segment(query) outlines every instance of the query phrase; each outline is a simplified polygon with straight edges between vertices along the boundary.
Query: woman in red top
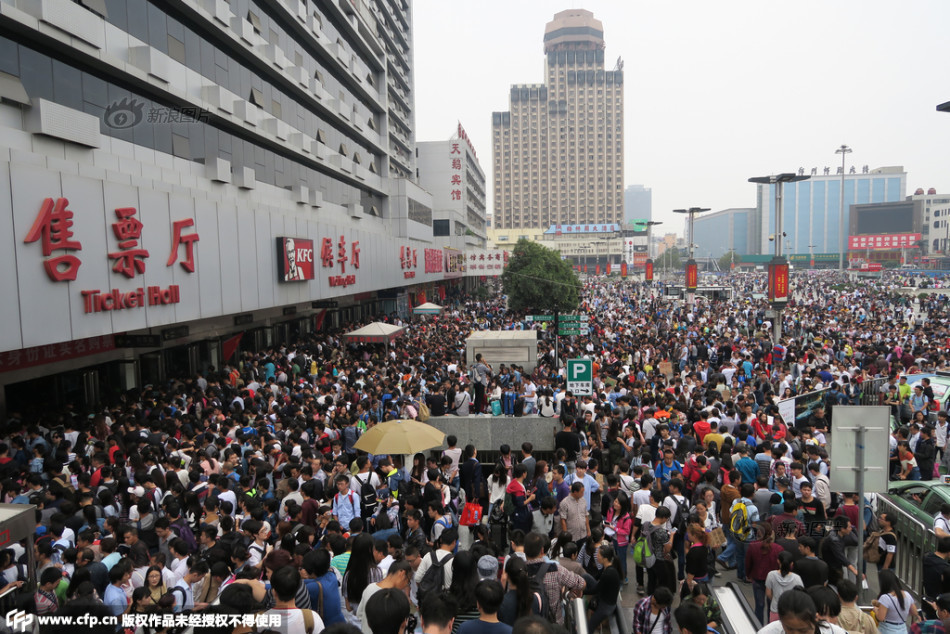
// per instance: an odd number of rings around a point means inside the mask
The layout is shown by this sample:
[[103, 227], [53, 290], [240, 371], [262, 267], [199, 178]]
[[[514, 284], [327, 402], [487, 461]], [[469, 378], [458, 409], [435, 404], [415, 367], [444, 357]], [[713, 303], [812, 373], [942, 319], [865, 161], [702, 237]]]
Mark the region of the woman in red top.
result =
[[614, 531], [613, 538], [615, 542], [615, 549], [620, 562], [624, 584], [627, 584], [627, 552], [633, 527], [633, 519], [631, 515], [631, 503], [627, 494], [622, 491], [617, 494], [612, 506], [608, 510], [606, 520], [610, 529]]
[[766, 589], [765, 582], [769, 572], [779, 569], [778, 555], [785, 549], [774, 542], [774, 533], [770, 524], [766, 522], [762, 522], [755, 525], [755, 534], [759, 539], [748, 546], [745, 563], [746, 577], [752, 581], [756, 615], [761, 622], [765, 622]]

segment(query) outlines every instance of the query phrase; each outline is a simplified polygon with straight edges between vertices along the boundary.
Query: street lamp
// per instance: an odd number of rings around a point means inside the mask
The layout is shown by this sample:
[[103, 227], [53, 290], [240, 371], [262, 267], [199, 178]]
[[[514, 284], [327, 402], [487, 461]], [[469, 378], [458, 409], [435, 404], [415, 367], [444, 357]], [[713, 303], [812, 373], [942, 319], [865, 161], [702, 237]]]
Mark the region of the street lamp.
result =
[[846, 155], [853, 151], [848, 145], [842, 145], [834, 152], [841, 155], [842, 159], [841, 176], [840, 206], [839, 213], [839, 270], [844, 273], [845, 267], [845, 234], [846, 230], [845, 223], [844, 195], [845, 181], [845, 167]]
[[810, 256], [810, 263], [809, 268], [814, 269], [815, 265], [814, 257], [813, 248], [818, 245], [811, 244], [809, 245], [808, 245]]
[[688, 253], [689, 257], [685, 269], [685, 285], [687, 293], [687, 303], [690, 308], [693, 307], [695, 299], [695, 291], [698, 284], [698, 275], [697, 264], [693, 258], [694, 248], [694, 219], [696, 214], [709, 211], [709, 208], [692, 207], [688, 209], [675, 209], [674, 213], [688, 214]]
[[780, 343], [782, 324], [782, 310], [787, 302], [789, 293], [789, 269], [787, 261], [782, 252], [782, 242], [785, 235], [782, 228], [783, 214], [782, 199], [784, 183], [807, 180], [810, 176], [798, 175], [791, 173], [749, 178], [749, 182], [775, 185], [775, 202], [776, 222], [774, 238], [775, 248], [775, 256], [769, 264], [769, 282], [768, 291], [769, 299], [776, 314], [773, 329], [773, 340], [776, 345]]
[[645, 262], [644, 280], [648, 282], [652, 282], [654, 273], [653, 269], [654, 263], [652, 257], [652, 227], [654, 226], [663, 224], [663, 221], [654, 221], [647, 221], [648, 257], [646, 263]]

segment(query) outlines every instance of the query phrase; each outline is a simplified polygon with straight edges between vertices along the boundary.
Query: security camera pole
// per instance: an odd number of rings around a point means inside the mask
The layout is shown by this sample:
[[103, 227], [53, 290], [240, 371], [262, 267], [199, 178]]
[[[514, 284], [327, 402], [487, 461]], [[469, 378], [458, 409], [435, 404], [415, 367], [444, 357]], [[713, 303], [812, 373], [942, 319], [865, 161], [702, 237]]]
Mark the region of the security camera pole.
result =
[[782, 337], [783, 310], [788, 301], [789, 291], [789, 268], [788, 263], [782, 252], [782, 241], [785, 235], [782, 228], [783, 213], [782, 200], [783, 187], [784, 183], [806, 180], [811, 177], [792, 173], [782, 173], [782, 174], [750, 178], [749, 182], [774, 185], [775, 189], [775, 215], [776, 219], [774, 236], [775, 256], [769, 264], [768, 293], [768, 299], [775, 313], [773, 328], [773, 345], [778, 346]]

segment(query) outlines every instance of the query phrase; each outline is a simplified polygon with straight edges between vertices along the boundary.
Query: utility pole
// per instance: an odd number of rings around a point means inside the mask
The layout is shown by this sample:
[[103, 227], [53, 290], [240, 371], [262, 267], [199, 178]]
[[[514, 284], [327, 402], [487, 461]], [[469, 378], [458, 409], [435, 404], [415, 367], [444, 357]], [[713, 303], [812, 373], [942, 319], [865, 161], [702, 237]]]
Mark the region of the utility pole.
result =
[[688, 259], [685, 269], [685, 285], [687, 305], [691, 310], [695, 302], [695, 292], [698, 281], [698, 269], [697, 264], [694, 259], [694, 219], [696, 214], [711, 210], [708, 208], [692, 207], [688, 209], [680, 209], [672, 210], [676, 213], [688, 214]]

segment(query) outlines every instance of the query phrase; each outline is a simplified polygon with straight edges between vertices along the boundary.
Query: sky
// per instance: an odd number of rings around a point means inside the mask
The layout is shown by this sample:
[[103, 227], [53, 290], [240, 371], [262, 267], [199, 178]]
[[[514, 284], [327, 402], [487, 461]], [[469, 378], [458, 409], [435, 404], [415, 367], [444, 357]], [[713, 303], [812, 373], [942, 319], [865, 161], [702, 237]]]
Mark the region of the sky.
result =
[[950, 100], [950, 56], [946, 52], [946, 30], [950, 22], [950, 3], [945, 0], [798, 0], [792, 3], [751, 0], [583, 0], [413, 0], [416, 127], [416, 141], [447, 140], [461, 121], [477, 151], [491, 191], [491, 112], [508, 110], [509, 85], [544, 81], [543, 32], [557, 11], [573, 8], [589, 9], [604, 25], [606, 69], [622, 56], [624, 63], [625, 185], [641, 184], [653, 189], [653, 219], [665, 222], [661, 232], [683, 233], [683, 220], [672, 209], [699, 206], [715, 210], [756, 205], [750, 177], [812, 168], [841, 165], [835, 150], [843, 143], [853, 148], [846, 165], [877, 167], [902, 165], [908, 173], [907, 195], [922, 187], [950, 193], [950, 113], [938, 113], [935, 106]]

